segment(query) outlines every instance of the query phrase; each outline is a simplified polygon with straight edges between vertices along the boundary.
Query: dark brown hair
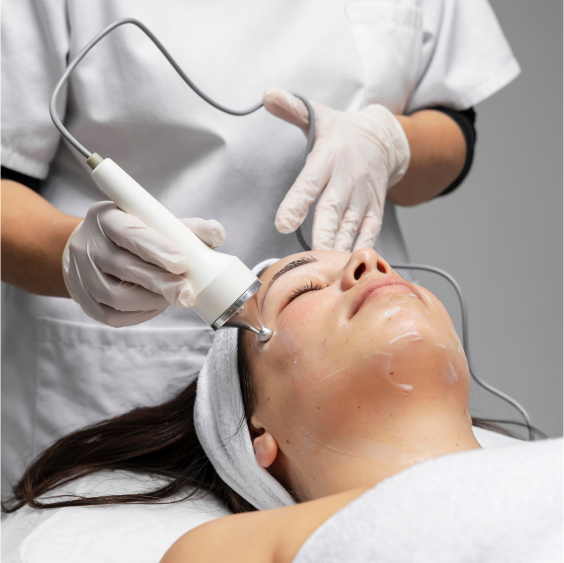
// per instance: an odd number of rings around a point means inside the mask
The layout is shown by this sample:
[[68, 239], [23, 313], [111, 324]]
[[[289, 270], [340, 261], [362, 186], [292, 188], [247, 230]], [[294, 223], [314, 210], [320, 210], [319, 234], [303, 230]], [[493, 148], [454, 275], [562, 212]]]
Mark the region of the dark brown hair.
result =
[[[42, 453], [26, 470], [19, 482], [13, 487], [13, 497], [1, 505], [4, 512], [13, 512], [25, 505], [38, 509], [74, 506], [140, 503], [178, 502], [203, 496], [207, 492], [211, 492], [233, 513], [252, 511], [256, 509], [222, 480], [207, 457], [196, 435], [193, 418], [197, 386], [196, 380], [172, 399], [158, 406], [137, 408], [129, 412], [76, 431], [60, 439]], [[166, 484], [144, 493], [69, 498], [67, 494], [59, 501], [51, 494], [44, 502], [37, 499], [52, 492], [57, 488], [85, 476], [108, 470], [119, 470], [165, 477]], [[238, 358], [239, 376], [246, 418], [252, 411], [252, 380], [242, 345], [243, 331], [239, 330], [238, 338], [239, 350]]]
[[[169, 401], [155, 407], [141, 407], [121, 415], [74, 432], [60, 439], [42, 453], [26, 470], [23, 476], [13, 489], [13, 497], [1, 505], [4, 512], [12, 512], [26, 505], [39, 509], [72, 506], [173, 502], [200, 497], [210, 491], [233, 513], [252, 511], [254, 507], [225, 483], [218, 475], [198, 440], [193, 419], [197, 382], [196, 380]], [[48, 496], [46, 501], [38, 501], [39, 496], [51, 494], [55, 489], [88, 475], [107, 470], [119, 470], [165, 477], [166, 484], [144, 493], [68, 498], [56, 501], [57, 495]], [[251, 419], [254, 401], [253, 382], [243, 344], [245, 330], [238, 330], [238, 367], [244, 410], [241, 426]], [[473, 425], [511, 435], [499, 422], [473, 418]]]

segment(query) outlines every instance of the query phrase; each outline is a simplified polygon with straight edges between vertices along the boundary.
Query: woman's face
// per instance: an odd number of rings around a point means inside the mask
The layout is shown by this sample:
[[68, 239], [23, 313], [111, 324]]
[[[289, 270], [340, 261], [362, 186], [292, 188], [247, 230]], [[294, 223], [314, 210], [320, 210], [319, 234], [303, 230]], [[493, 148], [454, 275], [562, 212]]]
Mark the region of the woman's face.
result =
[[262, 343], [250, 333], [245, 336], [244, 344], [252, 375], [255, 392], [252, 427], [269, 432], [286, 458], [331, 447], [338, 442], [340, 436], [353, 436], [362, 425], [395, 426], [405, 412], [423, 414], [433, 403], [446, 402], [455, 409], [466, 410], [469, 391], [469, 374], [465, 355], [445, 307], [430, 292], [403, 279], [372, 249], [362, 249], [351, 254], [333, 251], [313, 251], [290, 256], [269, 267], [261, 276], [262, 286], [257, 295], [263, 323], [275, 332], [269, 342]]

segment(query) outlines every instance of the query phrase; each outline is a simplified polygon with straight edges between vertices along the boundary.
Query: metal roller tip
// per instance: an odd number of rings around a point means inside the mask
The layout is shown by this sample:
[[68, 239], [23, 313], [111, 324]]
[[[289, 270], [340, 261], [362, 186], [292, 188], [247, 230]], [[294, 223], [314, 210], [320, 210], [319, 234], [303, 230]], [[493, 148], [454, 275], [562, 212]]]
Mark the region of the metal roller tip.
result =
[[273, 335], [273, 331], [267, 327], [264, 327], [260, 329], [260, 330], [257, 334], [260, 341], [263, 342], [268, 342], [272, 336]]

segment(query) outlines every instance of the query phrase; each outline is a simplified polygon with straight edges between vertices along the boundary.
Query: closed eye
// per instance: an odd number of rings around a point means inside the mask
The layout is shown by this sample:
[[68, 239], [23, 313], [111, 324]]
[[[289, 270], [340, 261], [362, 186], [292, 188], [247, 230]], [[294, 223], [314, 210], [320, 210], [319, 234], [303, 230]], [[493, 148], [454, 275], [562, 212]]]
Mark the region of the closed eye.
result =
[[319, 290], [323, 289], [328, 286], [322, 284], [318, 282], [309, 281], [305, 283], [301, 286], [293, 290], [291, 294], [286, 298], [289, 304], [298, 297], [307, 292]]

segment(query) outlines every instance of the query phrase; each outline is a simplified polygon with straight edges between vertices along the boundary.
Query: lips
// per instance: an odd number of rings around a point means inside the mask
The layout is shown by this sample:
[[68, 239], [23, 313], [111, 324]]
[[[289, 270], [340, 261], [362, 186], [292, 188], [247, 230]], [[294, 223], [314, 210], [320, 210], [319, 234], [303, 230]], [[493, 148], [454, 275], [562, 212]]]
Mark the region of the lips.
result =
[[350, 318], [351, 318], [357, 313], [364, 303], [372, 293], [381, 288], [388, 286], [402, 286], [412, 292], [419, 296], [418, 293], [412, 285], [404, 279], [396, 275], [388, 275], [367, 281], [364, 285], [358, 292], [353, 302]]

